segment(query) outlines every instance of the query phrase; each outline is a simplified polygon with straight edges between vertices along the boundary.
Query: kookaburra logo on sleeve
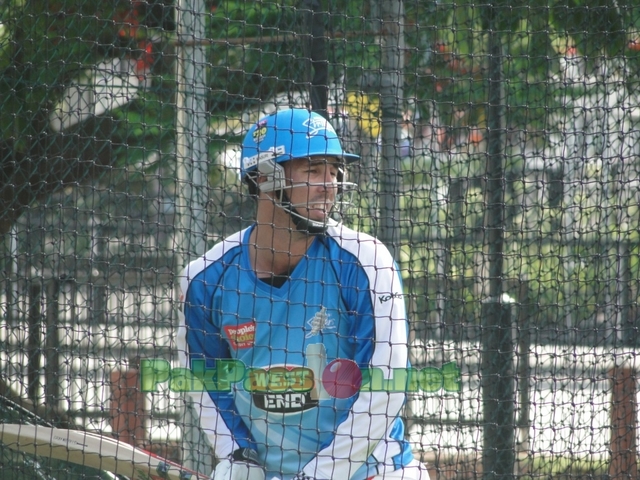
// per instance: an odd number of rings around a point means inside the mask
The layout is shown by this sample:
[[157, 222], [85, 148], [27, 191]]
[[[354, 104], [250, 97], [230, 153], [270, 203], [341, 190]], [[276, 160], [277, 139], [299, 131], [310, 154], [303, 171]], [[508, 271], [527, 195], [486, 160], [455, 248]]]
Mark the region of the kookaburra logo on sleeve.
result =
[[392, 294], [379, 295], [378, 300], [379, 298], [380, 303], [385, 303], [390, 300], [394, 298], [402, 298], [402, 295], [398, 293], [390, 293]]

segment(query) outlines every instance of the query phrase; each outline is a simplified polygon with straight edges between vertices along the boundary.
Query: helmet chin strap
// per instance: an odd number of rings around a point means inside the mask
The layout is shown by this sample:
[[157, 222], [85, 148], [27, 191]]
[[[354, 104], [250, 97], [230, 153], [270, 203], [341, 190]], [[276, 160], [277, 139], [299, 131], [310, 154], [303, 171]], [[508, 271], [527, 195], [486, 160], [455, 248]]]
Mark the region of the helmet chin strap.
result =
[[292, 204], [285, 190], [280, 190], [278, 196], [280, 200], [279, 204], [277, 206], [287, 212], [291, 217], [297, 231], [303, 232], [312, 235], [323, 235], [327, 230], [329, 226], [337, 225], [336, 221], [330, 218], [325, 221], [314, 221], [300, 214]]

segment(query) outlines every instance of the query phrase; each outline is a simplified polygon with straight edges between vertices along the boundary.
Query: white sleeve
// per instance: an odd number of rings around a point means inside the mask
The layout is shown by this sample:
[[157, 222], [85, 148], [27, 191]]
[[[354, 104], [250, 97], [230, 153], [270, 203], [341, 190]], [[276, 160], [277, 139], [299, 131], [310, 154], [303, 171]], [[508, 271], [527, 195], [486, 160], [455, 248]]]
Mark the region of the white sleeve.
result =
[[[315, 458], [304, 467], [303, 472], [315, 479], [350, 478], [381, 443], [385, 441], [405, 402], [405, 392], [360, 392], [347, 418], [338, 427], [333, 442], [317, 454]], [[360, 259], [370, 281], [370, 294], [375, 324], [375, 335], [370, 367], [382, 369], [385, 379], [391, 378], [393, 369], [406, 368], [408, 359], [407, 336], [408, 328], [401, 281], [392, 258], [384, 246], [376, 242], [378, 251], [368, 266], [366, 260]]]

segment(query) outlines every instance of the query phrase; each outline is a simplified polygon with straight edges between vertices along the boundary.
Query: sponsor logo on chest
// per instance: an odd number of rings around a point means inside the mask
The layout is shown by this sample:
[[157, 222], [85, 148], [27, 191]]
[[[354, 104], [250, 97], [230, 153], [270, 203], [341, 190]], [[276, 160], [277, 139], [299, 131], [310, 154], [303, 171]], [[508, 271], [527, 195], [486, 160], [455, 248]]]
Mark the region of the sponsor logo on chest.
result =
[[253, 321], [237, 325], [230, 325], [224, 326], [224, 330], [231, 346], [235, 350], [244, 349], [252, 347], [255, 342], [256, 323]]
[[260, 409], [265, 411], [284, 414], [301, 412], [318, 406], [318, 401], [312, 399], [309, 392], [290, 392], [286, 393], [253, 394], [253, 401], [255, 406]]
[[284, 414], [301, 412], [318, 406], [318, 400], [313, 398], [312, 391], [315, 383], [313, 372], [301, 366], [276, 366], [252, 370], [249, 375], [249, 383], [245, 382], [245, 386], [250, 391], [254, 405], [264, 411]]

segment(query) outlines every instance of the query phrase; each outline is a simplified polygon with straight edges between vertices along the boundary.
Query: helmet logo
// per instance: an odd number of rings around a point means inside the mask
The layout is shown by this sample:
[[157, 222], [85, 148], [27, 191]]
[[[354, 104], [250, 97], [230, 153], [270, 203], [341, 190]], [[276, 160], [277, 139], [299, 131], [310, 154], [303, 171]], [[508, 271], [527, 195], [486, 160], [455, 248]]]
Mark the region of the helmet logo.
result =
[[313, 116], [303, 122], [303, 126], [308, 128], [307, 139], [315, 136], [322, 132], [326, 132], [328, 129], [330, 133], [336, 134], [334, 130], [330, 123], [324, 118], [319, 116]]
[[267, 133], [266, 120], [261, 120], [263, 121], [258, 122], [256, 126], [256, 128], [252, 135], [252, 138], [255, 143], [259, 143], [260, 141], [264, 139]]

